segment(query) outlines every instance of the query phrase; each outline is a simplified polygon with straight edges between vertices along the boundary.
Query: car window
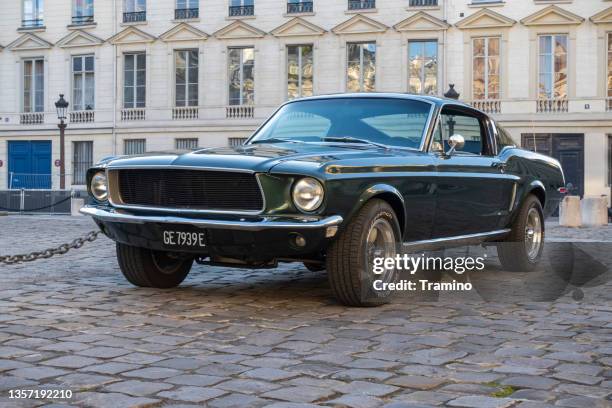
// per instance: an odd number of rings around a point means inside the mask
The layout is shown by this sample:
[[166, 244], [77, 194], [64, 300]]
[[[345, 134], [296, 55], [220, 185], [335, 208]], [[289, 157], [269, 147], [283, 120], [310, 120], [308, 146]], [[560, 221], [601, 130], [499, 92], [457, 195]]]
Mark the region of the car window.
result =
[[431, 104], [421, 101], [397, 98], [362, 98], [350, 97], [296, 101], [285, 105], [259, 130], [249, 143], [265, 141], [267, 139], [279, 139], [309, 142], [325, 142], [325, 138], [356, 138], [386, 145], [419, 149], [431, 110]]
[[500, 151], [505, 147], [513, 147], [517, 146], [517, 144], [511, 136], [507, 130], [497, 124], [496, 123], [497, 132], [497, 136], [496, 134], [497, 139], [498, 151]]
[[457, 152], [459, 154], [465, 154], [482, 155], [486, 151], [486, 141], [485, 143], [486, 134], [480, 119], [460, 111], [447, 110], [443, 110], [435, 130], [431, 150], [434, 151], [448, 151], [450, 147], [448, 143], [451, 136], [455, 134], [463, 136], [465, 141], [464, 148]]

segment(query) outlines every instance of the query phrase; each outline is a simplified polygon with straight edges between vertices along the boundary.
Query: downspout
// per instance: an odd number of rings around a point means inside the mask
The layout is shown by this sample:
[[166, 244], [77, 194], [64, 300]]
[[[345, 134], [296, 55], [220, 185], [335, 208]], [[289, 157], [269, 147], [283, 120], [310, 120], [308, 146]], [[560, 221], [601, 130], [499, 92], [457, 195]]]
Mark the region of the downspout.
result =
[[[443, 31], [443, 41], [444, 45], [443, 54], [443, 77], [442, 93], [444, 93], [444, 89], [448, 86], [447, 81], [448, 83], [448, 73], [447, 75], [448, 65], [447, 58], [448, 50], [447, 52], [448, 46], [448, 37], [447, 32], [449, 28]], [[448, 23], [448, 11], [447, 9], [449, 0], [441, 0], [444, 2], [443, 11], [443, 21]]]
[[[112, 114], [113, 117], [112, 122], [112, 145], [113, 143], [112, 154], [117, 156], [117, 136], [116, 132], [117, 118], [117, 113], [116, 109], [117, 103], [117, 77], [118, 79], [117, 70], [117, 45], [113, 43], [113, 91]], [[116, 8], [117, 0], [113, 0], [113, 36], [118, 32], [117, 21], [117, 10]]]

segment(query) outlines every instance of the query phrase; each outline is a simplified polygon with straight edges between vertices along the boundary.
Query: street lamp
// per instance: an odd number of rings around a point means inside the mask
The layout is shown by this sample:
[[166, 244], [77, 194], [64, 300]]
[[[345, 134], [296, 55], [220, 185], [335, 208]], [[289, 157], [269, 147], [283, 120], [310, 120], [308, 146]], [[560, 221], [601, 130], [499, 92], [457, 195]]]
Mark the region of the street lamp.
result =
[[67, 112], [69, 104], [64, 98], [64, 94], [60, 94], [60, 98], [55, 104], [57, 112], [59, 122], [58, 126], [60, 130], [60, 189], [63, 190], [65, 189], [65, 131], [67, 124], [64, 122], [67, 118]]

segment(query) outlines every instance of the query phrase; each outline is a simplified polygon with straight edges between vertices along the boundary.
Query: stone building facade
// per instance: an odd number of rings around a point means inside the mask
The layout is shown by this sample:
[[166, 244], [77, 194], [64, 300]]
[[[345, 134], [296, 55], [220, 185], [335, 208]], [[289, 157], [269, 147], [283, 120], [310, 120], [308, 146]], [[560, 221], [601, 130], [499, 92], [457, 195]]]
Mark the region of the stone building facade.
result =
[[453, 84], [463, 100], [493, 115], [522, 145], [560, 158], [577, 193], [587, 195], [610, 195], [612, 135], [612, 2], [604, 0], [326, 0], [20, 0], [8, 2], [0, 18], [0, 188], [59, 188], [59, 135], [54, 103], [62, 93], [70, 103], [65, 147], [67, 187], [82, 188], [84, 168], [107, 155], [228, 145], [241, 142], [286, 99], [314, 94], [362, 91], [429, 93], [441, 95]]

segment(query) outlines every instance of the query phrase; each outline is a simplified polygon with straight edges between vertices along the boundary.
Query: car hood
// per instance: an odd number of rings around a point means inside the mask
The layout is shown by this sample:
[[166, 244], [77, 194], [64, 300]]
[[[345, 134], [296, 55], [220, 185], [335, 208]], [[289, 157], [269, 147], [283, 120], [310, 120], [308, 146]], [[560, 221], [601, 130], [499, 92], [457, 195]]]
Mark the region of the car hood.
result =
[[149, 167], [162, 166], [191, 167], [248, 170], [256, 172], [268, 172], [280, 164], [292, 163], [292, 167], [313, 169], [344, 160], [358, 160], [364, 158], [368, 158], [396, 156], [419, 155], [421, 152], [402, 149], [386, 149], [367, 145], [345, 144], [309, 144], [287, 143], [263, 144], [203, 149], [187, 153], [149, 153], [144, 155], [116, 158], [108, 163], [108, 168], [127, 167]]

